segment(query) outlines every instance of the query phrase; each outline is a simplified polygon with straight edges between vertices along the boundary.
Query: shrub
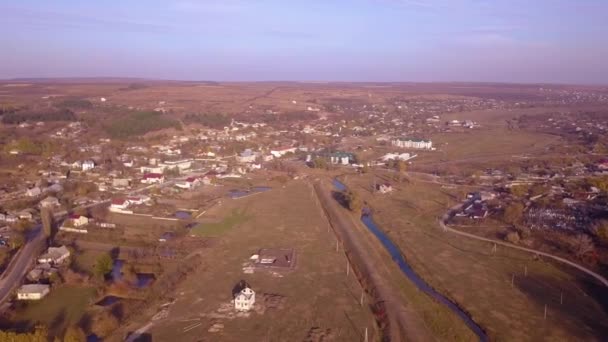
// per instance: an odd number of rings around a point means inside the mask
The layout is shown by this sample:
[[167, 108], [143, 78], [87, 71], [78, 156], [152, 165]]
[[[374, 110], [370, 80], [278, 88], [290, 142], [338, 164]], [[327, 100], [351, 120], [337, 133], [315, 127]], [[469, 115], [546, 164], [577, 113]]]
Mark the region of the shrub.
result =
[[505, 240], [510, 243], [516, 244], [519, 242], [520, 238], [518, 233], [516, 232], [510, 232], [505, 236]]

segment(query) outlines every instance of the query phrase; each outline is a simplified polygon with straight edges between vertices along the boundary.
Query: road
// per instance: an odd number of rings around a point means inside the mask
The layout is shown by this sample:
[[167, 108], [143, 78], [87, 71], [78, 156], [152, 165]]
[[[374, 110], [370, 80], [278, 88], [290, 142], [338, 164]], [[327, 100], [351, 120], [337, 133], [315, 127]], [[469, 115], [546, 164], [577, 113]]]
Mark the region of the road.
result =
[[[15, 255], [0, 277], [0, 305], [8, 299], [15, 288], [20, 285], [22, 280], [30, 270], [30, 266], [38, 255], [45, 247], [45, 238], [42, 232], [41, 224], [38, 224], [32, 231], [24, 245]], [[161, 184], [153, 184], [133, 190], [125, 195], [132, 196], [155, 187], [164, 187], [172, 185], [177, 181], [181, 179], [185, 179], [192, 174], [204, 170], [202, 169], [196, 169], [190, 171], [187, 175], [167, 181]], [[74, 208], [74, 210], [86, 209], [92, 207], [109, 203], [110, 199]], [[56, 221], [64, 219], [68, 213], [66, 211], [54, 214]]]
[[34, 233], [30, 235], [26, 243], [17, 253], [12, 260], [0, 279], [0, 303], [3, 303], [10, 296], [12, 291], [21, 281], [29, 271], [30, 267], [29, 267], [33, 260], [44, 247], [45, 243], [45, 238], [40, 224], [33, 229]]
[[443, 217], [438, 221], [443, 230], [449, 232], [454, 233], [469, 238], [498, 245], [531, 253], [547, 257], [575, 268], [591, 276], [604, 285], [608, 287], [608, 279], [593, 271], [578, 264], [561, 257], [548, 253], [533, 249], [515, 245], [502, 241], [482, 237], [454, 229], [450, 227], [445, 223], [448, 219], [456, 210], [462, 206], [462, 203], [453, 207], [445, 213]]

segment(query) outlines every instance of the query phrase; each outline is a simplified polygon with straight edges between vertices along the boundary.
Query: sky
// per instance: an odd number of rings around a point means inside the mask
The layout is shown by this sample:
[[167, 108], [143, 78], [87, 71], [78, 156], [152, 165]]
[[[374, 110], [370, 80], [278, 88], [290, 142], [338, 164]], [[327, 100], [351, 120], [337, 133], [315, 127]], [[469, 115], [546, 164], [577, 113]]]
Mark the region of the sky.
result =
[[115, 0], [93, 1], [69, 0], [0, 0], [0, 79], [31, 77], [130, 77], [179, 80], [252, 81], [358, 81], [427, 82], [446, 81], [608, 84], [608, 0], [262, 0]]

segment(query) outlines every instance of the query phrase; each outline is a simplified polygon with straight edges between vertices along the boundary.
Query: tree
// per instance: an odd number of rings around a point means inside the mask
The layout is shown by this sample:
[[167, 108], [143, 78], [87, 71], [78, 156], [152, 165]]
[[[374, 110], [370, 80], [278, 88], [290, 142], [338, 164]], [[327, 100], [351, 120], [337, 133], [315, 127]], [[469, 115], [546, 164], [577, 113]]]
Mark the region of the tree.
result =
[[344, 199], [347, 205], [348, 209], [356, 213], [360, 213], [363, 206], [363, 203], [359, 195], [355, 192], [348, 190], [343, 193]]
[[46, 237], [50, 240], [53, 238], [54, 233], [53, 229], [54, 221], [52, 210], [50, 208], [44, 207], [41, 212], [41, 218], [43, 231]]
[[592, 240], [588, 235], [584, 234], [577, 234], [570, 242], [570, 247], [573, 253], [579, 258], [593, 251], [595, 247]]
[[524, 206], [519, 202], [513, 202], [506, 207], [503, 214], [503, 220], [508, 223], [514, 225], [518, 223], [519, 223], [523, 216]]
[[515, 244], [516, 244], [519, 242], [520, 238], [518, 233], [516, 232], [510, 232], [505, 236], [505, 240], [508, 242]]
[[86, 335], [82, 329], [83, 328], [81, 328], [77, 326], [72, 326], [67, 329], [64, 335], [63, 340], [65, 342], [86, 342]]
[[119, 325], [119, 321], [116, 316], [115, 316], [109, 311], [103, 311], [94, 321], [92, 327], [92, 331], [97, 335], [101, 337], [105, 337], [112, 333]]
[[113, 267], [113, 261], [110, 255], [111, 254], [104, 253], [106, 254], [101, 255], [97, 260], [94, 267], [94, 274], [99, 278], [103, 278], [112, 271]]
[[510, 190], [511, 194], [517, 197], [523, 197], [528, 194], [529, 188], [527, 185], [513, 185]]
[[406, 162], [402, 160], [397, 160], [395, 166], [396, 169], [399, 174], [399, 181], [401, 182], [406, 171], [407, 167], [407, 166]]
[[597, 236], [599, 240], [605, 244], [608, 244], [608, 220], [602, 220], [595, 225], [596, 229], [595, 231]]

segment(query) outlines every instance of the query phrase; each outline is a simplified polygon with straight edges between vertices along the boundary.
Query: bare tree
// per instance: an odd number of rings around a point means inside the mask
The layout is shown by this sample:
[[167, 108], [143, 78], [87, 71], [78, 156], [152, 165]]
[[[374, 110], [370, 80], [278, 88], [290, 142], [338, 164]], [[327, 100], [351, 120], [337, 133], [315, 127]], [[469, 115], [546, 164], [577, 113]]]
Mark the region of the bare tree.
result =
[[43, 231], [47, 239], [51, 240], [54, 234], [53, 233], [54, 219], [52, 211], [50, 208], [46, 207], [42, 209], [41, 214], [41, 218]]
[[570, 243], [572, 251], [574, 252], [577, 257], [581, 257], [593, 251], [595, 247], [593, 241], [588, 235], [584, 234], [577, 234]]

